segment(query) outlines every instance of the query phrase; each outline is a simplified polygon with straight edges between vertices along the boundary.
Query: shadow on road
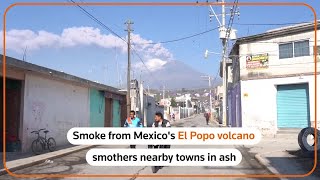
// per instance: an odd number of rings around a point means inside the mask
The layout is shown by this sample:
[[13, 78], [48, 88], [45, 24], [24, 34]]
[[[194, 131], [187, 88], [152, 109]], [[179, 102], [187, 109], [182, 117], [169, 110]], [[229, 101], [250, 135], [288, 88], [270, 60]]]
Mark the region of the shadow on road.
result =
[[[295, 156], [289, 160], [296, 161], [305, 171], [305, 173], [307, 173], [312, 170], [312, 169], [314, 165], [315, 155], [314, 157], [314, 152], [303, 152], [300, 148], [299, 150], [293, 151], [288, 151], [287, 150], [288, 154]], [[314, 175], [320, 178], [320, 164], [319, 166], [320, 160], [319, 162], [320, 158], [319, 155], [320, 151], [318, 151], [317, 160], [317, 166], [313, 174]]]

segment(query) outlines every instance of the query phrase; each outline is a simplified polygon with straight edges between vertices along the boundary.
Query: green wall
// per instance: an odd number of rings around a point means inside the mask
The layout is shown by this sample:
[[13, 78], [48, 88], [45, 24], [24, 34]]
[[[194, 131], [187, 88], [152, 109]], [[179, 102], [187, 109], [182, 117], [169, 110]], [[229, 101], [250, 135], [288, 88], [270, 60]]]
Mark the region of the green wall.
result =
[[105, 109], [105, 98], [103, 93], [99, 91], [94, 89], [90, 89], [90, 127], [104, 127]]
[[117, 100], [113, 100], [113, 120], [112, 124], [113, 122], [113, 127], [119, 127], [121, 126], [120, 121], [121, 123], [121, 111], [120, 102]]

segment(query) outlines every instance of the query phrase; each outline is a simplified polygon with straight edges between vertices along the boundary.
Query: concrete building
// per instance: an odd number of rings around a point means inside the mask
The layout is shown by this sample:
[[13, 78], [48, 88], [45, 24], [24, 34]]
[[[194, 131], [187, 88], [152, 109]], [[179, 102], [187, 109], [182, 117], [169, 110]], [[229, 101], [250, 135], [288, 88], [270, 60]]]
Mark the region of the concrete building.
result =
[[[119, 92], [118, 89], [100, 84], [64, 73], [22, 61], [10, 57], [6, 57], [6, 85], [6, 109], [7, 151], [10, 151], [10, 142], [15, 143], [20, 142], [21, 148], [18, 148], [24, 152], [30, 151], [32, 141], [37, 137], [30, 132], [44, 128], [50, 131], [48, 135], [52, 137], [56, 140], [57, 146], [61, 146], [69, 144], [67, 140], [67, 132], [74, 127], [116, 127], [120, 126], [125, 118], [126, 108], [125, 93]], [[3, 68], [3, 57], [1, 54], [1, 68]], [[1, 103], [1, 117], [3, 114], [3, 103]], [[1, 89], [3, 90], [3, 81], [1, 81]], [[3, 121], [1, 119], [1, 128], [2, 130]], [[3, 71], [0, 75], [3, 80]], [[1, 93], [1, 101], [3, 98], [3, 93]], [[3, 138], [1, 132], [1, 142]]]
[[155, 112], [162, 112], [160, 113], [165, 114], [165, 110], [164, 106], [160, 105], [156, 102], [154, 97], [147, 94], [144, 94], [144, 122], [146, 122], [146, 126], [149, 127], [151, 127], [154, 121], [154, 118]]
[[178, 113], [180, 115], [175, 117], [179, 117], [179, 119], [180, 119], [192, 116], [194, 113], [194, 108], [193, 106], [191, 94], [186, 94], [179, 96], [175, 98], [176, 101], [179, 107], [178, 108]]
[[[235, 126], [250, 127], [257, 127], [261, 130], [263, 134], [276, 134], [280, 129], [295, 128], [299, 129], [310, 126], [314, 126], [315, 118], [315, 111], [320, 112], [319, 106], [315, 110], [315, 101], [319, 102], [319, 96], [315, 100], [315, 74], [319, 79], [319, 65], [315, 68], [314, 58], [314, 54], [318, 55], [318, 61], [319, 63], [320, 46], [315, 47], [315, 40], [314, 24], [309, 23], [292, 26], [276, 29], [259, 34], [238, 39], [234, 45], [230, 54], [230, 58], [232, 58], [233, 82], [229, 87], [229, 96], [232, 98], [228, 121]], [[316, 68], [317, 74], [314, 73]], [[319, 42], [319, 37], [316, 41]], [[318, 29], [320, 27], [318, 22]]]

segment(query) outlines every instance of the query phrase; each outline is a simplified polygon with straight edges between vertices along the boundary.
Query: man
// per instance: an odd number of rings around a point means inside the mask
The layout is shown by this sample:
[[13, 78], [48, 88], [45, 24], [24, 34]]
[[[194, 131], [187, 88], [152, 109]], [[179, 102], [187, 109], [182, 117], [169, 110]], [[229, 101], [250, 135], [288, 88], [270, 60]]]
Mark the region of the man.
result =
[[171, 127], [171, 125], [169, 121], [165, 119], [163, 119], [163, 114], [160, 112], [156, 112], [155, 115], [155, 120], [152, 126], [153, 127]]
[[[155, 120], [153, 124], [152, 123], [152, 127], [157, 128], [167, 128], [171, 127], [171, 125], [169, 121], [163, 118], [163, 114], [160, 112], [156, 112], [155, 115]], [[162, 148], [169, 149], [170, 147], [170, 145], [154, 145], [154, 148], [159, 148], [157, 147]], [[158, 168], [162, 168], [162, 166], [158, 166]], [[150, 148], [153, 146], [147, 146]]]
[[[135, 111], [130, 111], [130, 115], [126, 120], [124, 124], [124, 127], [132, 128], [136, 128], [137, 127], [142, 128], [143, 126], [139, 118], [135, 117]], [[130, 145], [130, 148], [134, 148], [137, 146], [135, 145]]]
[[[158, 128], [162, 128], [171, 127], [171, 125], [169, 121], [165, 119], [163, 119], [163, 114], [160, 112], [156, 112], [155, 115], [155, 120], [153, 124], [152, 123], [152, 127]], [[170, 145], [161, 145], [160, 148], [170, 148]]]

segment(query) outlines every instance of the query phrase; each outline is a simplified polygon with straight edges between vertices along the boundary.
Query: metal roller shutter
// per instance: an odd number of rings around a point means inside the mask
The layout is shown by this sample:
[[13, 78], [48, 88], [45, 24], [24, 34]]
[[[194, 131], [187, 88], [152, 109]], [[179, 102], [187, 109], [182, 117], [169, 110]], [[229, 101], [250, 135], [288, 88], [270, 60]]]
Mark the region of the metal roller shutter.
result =
[[289, 85], [277, 85], [277, 108], [278, 128], [302, 128], [310, 126], [310, 120], [309, 101], [308, 84], [293, 84]]

